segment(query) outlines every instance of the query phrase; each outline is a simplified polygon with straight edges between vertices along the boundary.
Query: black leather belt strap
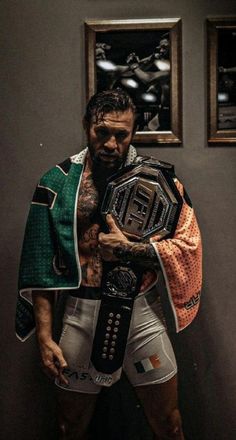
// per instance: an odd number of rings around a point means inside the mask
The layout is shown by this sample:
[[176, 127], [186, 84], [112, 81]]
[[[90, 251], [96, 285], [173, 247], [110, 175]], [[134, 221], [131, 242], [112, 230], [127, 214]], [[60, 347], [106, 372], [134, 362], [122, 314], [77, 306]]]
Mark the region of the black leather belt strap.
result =
[[117, 370], [122, 366], [126, 345], [130, 324], [134, 300], [139, 291], [142, 277], [142, 271], [138, 270], [137, 266], [125, 263], [126, 264], [109, 263], [105, 262], [103, 269], [101, 304], [97, 324], [93, 345], [91, 359], [93, 366], [98, 372], [102, 372], [106, 374], [111, 374]]

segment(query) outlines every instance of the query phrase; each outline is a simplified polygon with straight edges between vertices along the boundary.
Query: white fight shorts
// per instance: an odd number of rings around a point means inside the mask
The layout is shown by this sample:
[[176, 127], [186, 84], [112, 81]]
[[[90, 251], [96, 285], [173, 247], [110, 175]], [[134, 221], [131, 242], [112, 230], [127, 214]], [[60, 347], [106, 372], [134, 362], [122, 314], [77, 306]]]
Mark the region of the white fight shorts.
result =
[[[147, 293], [138, 295], [135, 300], [132, 315], [124, 360], [123, 369], [129, 380], [133, 386], [142, 386], [162, 383], [169, 380], [177, 373], [177, 369], [175, 357], [170, 340], [167, 334], [161, 308], [160, 299], [157, 295], [156, 290], [152, 290]], [[59, 384], [56, 380], [56, 385], [69, 391], [75, 391], [85, 393], [99, 393], [102, 387], [94, 383], [88, 372], [94, 334], [95, 332], [100, 303], [100, 299], [88, 299], [76, 297], [68, 295], [63, 321], [63, 328], [59, 344], [63, 352], [65, 358], [69, 366], [64, 370], [64, 374], [68, 380], [69, 385]]]

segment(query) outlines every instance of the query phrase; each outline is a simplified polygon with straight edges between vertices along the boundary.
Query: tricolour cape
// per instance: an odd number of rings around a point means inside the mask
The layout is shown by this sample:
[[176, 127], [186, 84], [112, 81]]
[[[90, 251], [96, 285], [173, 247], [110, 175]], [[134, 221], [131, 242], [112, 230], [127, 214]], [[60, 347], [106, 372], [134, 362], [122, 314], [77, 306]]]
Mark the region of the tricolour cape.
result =
[[[20, 340], [24, 341], [34, 330], [35, 326], [32, 302], [32, 295], [35, 290], [57, 291], [58, 293], [78, 288], [81, 281], [81, 272], [78, 249], [77, 230], [77, 200], [87, 149], [86, 149], [53, 168], [44, 175], [37, 186], [33, 197], [26, 227], [22, 251], [19, 273], [19, 290], [16, 315], [16, 333]], [[174, 238], [158, 241], [153, 236], [150, 240], [154, 247], [161, 266], [161, 273], [157, 280], [156, 286], [161, 297], [167, 323], [169, 327], [173, 327], [177, 332], [187, 326], [192, 321], [196, 314], [199, 306], [201, 282], [201, 242], [200, 233], [192, 207], [182, 185], [175, 178], [175, 182], [183, 198], [183, 205], [175, 233]], [[136, 150], [130, 145], [126, 165], [131, 164], [137, 155]]]

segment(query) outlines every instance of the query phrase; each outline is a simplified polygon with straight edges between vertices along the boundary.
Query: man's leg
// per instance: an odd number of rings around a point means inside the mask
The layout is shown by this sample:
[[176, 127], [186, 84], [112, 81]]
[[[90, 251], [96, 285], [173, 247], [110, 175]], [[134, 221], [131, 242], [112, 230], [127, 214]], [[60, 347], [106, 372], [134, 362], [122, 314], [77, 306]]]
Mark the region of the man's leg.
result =
[[85, 440], [89, 439], [88, 432], [90, 423], [93, 416], [97, 398], [101, 389], [101, 387], [94, 384], [88, 372], [89, 359], [92, 347], [96, 313], [98, 305], [98, 301], [89, 300], [68, 296], [63, 322], [63, 327], [59, 345], [69, 366], [64, 369], [64, 375], [68, 381], [67, 386], [61, 384], [56, 381], [56, 393], [58, 406], [59, 440]]
[[139, 297], [135, 300], [134, 309], [124, 365], [125, 372], [129, 380], [133, 386], [142, 405], [148, 421], [155, 435], [155, 440], [183, 440], [184, 438], [181, 426], [181, 419], [178, 407], [177, 384], [177, 367], [174, 352], [163, 322], [163, 315], [160, 301], [154, 289], [144, 295]]
[[58, 419], [59, 431], [59, 440], [89, 440], [89, 426], [94, 413], [94, 411], [98, 394], [88, 394], [69, 391], [64, 390], [59, 388], [56, 390], [57, 402]]
[[177, 389], [177, 377], [175, 376], [166, 382], [158, 384], [141, 386], [135, 387], [135, 390], [146, 415], [148, 421], [155, 435], [155, 440], [184, 440], [184, 437], [181, 425], [181, 416], [178, 408]]

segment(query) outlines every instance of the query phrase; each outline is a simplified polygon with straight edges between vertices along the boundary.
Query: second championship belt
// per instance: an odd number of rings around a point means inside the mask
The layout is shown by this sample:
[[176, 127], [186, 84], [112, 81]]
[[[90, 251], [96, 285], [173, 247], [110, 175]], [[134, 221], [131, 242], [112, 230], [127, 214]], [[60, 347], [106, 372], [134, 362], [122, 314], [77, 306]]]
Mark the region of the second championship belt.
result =
[[[152, 158], [138, 157], [134, 164], [124, 168], [109, 180], [101, 209], [104, 220], [107, 214], [111, 214], [121, 231], [134, 241], [146, 242], [153, 235], [159, 235], [162, 239], [173, 236], [182, 206], [182, 198], [174, 182], [173, 175], [173, 166], [156, 160]], [[110, 386], [120, 378], [129, 330], [133, 306], [135, 298], [139, 292], [142, 280], [142, 268], [132, 262], [103, 262], [103, 269], [101, 303], [94, 337], [90, 363], [89, 372], [94, 382], [99, 385]]]

